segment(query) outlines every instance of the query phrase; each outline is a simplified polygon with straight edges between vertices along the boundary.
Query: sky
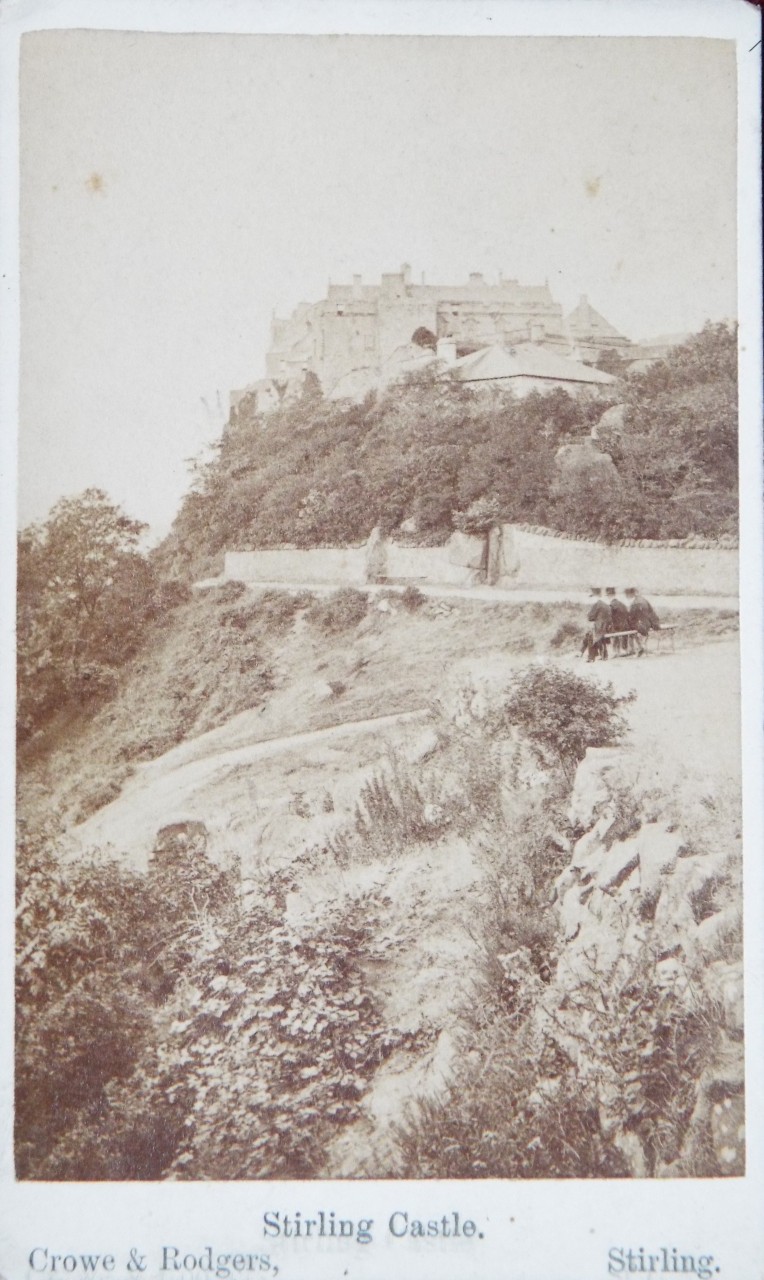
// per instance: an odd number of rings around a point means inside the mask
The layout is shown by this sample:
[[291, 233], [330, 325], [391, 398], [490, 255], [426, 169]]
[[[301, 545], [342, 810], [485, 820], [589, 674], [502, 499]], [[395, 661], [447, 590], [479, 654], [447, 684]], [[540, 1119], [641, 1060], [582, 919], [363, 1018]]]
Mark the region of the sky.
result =
[[632, 339], [695, 331], [705, 322], [736, 315], [734, 44], [708, 39], [162, 35], [133, 32], [55, 31], [25, 34], [21, 43], [21, 342], [19, 524], [43, 518], [57, 499], [96, 485], [163, 536], [190, 484], [188, 463], [218, 437], [228, 413], [229, 393], [263, 375], [271, 314], [324, 297], [328, 280], [345, 283], [357, 272], [369, 283], [409, 262], [414, 280], [458, 284], [472, 271], [548, 286], [567, 312], [583, 294], [613, 324]]

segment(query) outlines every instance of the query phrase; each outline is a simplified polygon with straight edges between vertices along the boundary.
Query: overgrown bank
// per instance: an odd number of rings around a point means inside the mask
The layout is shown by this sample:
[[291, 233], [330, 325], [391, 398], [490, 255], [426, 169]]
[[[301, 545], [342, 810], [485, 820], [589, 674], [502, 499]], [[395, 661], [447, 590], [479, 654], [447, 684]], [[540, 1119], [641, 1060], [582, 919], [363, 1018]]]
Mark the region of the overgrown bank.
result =
[[[739, 944], [736, 808], [714, 802], [705, 834], [688, 831], [654, 785], [629, 776], [628, 749], [619, 747], [621, 710], [607, 690], [553, 668], [530, 668], [507, 697], [505, 669], [491, 696], [461, 680], [445, 690], [437, 715], [412, 749], [395, 753], [360, 792], [354, 819], [326, 844], [310, 847], [280, 871], [263, 865], [256, 905], [242, 899], [237, 867], [209, 860], [203, 828], [190, 824], [161, 833], [146, 877], [130, 876], [115, 861], [57, 866], [55, 832], [30, 839], [20, 855], [20, 969], [18, 1147], [20, 1174], [33, 1178], [381, 1176], [623, 1176], [636, 1173], [710, 1174], [739, 1171], [740, 1142], [725, 1165], [714, 1107], [737, 1108], [741, 1085], [729, 1064], [741, 1056], [732, 974], [717, 963], [734, 964]], [[395, 1133], [381, 1099], [388, 1084], [410, 1074], [409, 1101], [426, 1094], [423, 1111]], [[556, 740], [545, 738], [543, 717], [528, 716], [530, 689], [562, 728]], [[436, 1057], [442, 1067], [438, 1087], [420, 1087]], [[453, 983], [455, 947], [469, 991]], [[700, 957], [718, 985], [713, 999], [699, 967]], [[571, 798], [571, 770], [589, 750]], [[593, 945], [598, 969], [586, 971]], [[676, 914], [687, 899], [692, 919]], [[590, 762], [610, 762], [608, 776]]]

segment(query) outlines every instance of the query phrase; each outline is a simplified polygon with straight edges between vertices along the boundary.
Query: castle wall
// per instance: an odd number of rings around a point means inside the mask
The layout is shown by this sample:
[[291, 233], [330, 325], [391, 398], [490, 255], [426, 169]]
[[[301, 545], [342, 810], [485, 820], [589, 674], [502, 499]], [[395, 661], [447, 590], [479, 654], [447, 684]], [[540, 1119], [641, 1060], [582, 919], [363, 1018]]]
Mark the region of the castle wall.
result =
[[454, 286], [410, 284], [408, 270], [383, 275], [379, 285], [363, 285], [357, 276], [351, 285], [330, 285], [325, 300], [312, 304], [303, 303], [286, 319], [273, 319], [270, 351], [266, 355], [267, 377], [279, 379], [294, 376], [307, 367], [317, 374], [326, 393], [350, 370], [367, 367], [376, 372], [396, 349], [408, 343], [417, 327], [425, 326], [438, 336], [453, 335], [460, 343], [480, 345], [526, 340], [563, 340], [563, 308], [555, 302], [546, 286], [523, 286], [513, 279], [490, 285], [476, 272], [467, 284]]
[[473, 586], [477, 578], [475, 569], [449, 562], [447, 547], [411, 547], [389, 542], [387, 548], [387, 577], [392, 581], [401, 581], [463, 586]]
[[377, 317], [379, 358], [382, 363], [388, 359], [397, 348], [410, 342], [412, 335], [421, 325], [435, 333], [437, 328], [437, 319], [436, 308], [432, 300], [425, 298], [420, 300], [415, 298], [390, 300], [381, 298]]

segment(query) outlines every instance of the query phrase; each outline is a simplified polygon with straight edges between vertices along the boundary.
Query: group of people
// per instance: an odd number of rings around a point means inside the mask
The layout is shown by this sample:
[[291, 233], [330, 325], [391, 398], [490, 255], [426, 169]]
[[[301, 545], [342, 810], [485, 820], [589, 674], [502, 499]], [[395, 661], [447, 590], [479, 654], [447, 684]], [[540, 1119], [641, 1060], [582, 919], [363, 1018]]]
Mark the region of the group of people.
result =
[[617, 598], [615, 587], [605, 588], [604, 597], [602, 589], [592, 587], [587, 620], [590, 626], [584, 638], [582, 649], [589, 662], [608, 659], [608, 644], [612, 643], [614, 656], [621, 654], [627, 655], [637, 653], [640, 657], [645, 651], [645, 641], [650, 631], [660, 629], [660, 622], [651, 604], [633, 587], [625, 589], [626, 603]]

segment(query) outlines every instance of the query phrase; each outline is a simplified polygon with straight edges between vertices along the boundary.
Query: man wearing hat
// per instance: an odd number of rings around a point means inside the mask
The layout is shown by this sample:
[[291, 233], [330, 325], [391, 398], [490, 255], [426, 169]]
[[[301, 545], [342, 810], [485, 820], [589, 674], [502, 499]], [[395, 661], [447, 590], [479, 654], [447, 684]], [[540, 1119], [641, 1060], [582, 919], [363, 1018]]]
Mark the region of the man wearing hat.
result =
[[637, 588], [627, 588], [625, 594], [629, 604], [628, 613], [629, 625], [636, 633], [636, 640], [639, 657], [646, 651], [644, 642], [650, 631], [660, 629], [660, 622], [654, 610], [646, 598], [639, 593]]
[[[610, 616], [609, 632], [627, 632], [630, 628], [628, 607], [616, 597], [616, 589], [609, 586], [606, 590], [606, 595]], [[613, 641], [613, 648], [614, 654], [627, 653], [629, 637], [625, 635], [619, 635]]]
[[601, 588], [591, 587], [590, 607], [587, 615], [587, 619], [591, 625], [587, 648], [587, 662], [593, 662], [598, 655], [603, 661], [608, 659], [606, 635], [610, 627], [610, 607], [602, 597]]

